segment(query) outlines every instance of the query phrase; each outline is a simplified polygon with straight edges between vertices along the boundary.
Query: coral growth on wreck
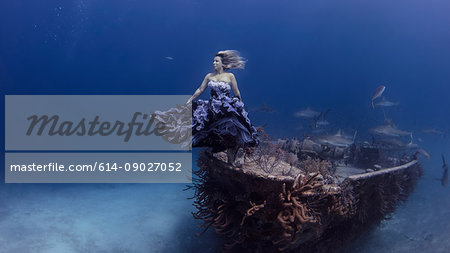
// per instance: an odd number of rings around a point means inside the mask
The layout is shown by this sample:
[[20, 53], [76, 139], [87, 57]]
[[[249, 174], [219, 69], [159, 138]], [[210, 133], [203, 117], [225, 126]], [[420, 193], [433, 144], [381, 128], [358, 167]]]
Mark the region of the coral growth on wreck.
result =
[[261, 139], [261, 143], [255, 147], [247, 148], [246, 152], [246, 156], [244, 158], [245, 165], [250, 166], [254, 165], [259, 169], [267, 173], [272, 173], [277, 166], [279, 166], [284, 157], [285, 153], [281, 148], [281, 144], [273, 144], [270, 139], [266, 132], [262, 128], [258, 128], [258, 132]]
[[243, 161], [243, 167], [248, 168], [257, 169], [266, 173], [274, 175], [289, 176], [294, 177], [301, 173], [305, 174], [312, 173], [318, 173], [325, 177], [330, 175], [331, 163], [326, 160], [318, 158], [313, 158], [307, 155], [301, 154], [302, 159], [299, 160], [300, 153], [296, 154], [282, 149], [282, 143], [273, 141], [261, 127], [258, 131], [261, 138], [261, 144], [255, 147], [246, 148]]
[[324, 160], [319, 159], [321, 158], [312, 158], [309, 156], [307, 156], [306, 159], [302, 160], [298, 163], [298, 167], [307, 173], [319, 173], [323, 176], [326, 176], [330, 174], [329, 169], [331, 165], [330, 161]]
[[287, 190], [285, 182], [282, 186], [282, 190], [279, 197], [282, 207], [277, 216], [277, 221], [284, 231], [280, 235], [281, 238], [273, 240], [274, 245], [284, 245], [279, 249], [282, 250], [286, 249], [292, 244], [296, 244], [301, 238], [302, 232], [309, 228], [308, 224], [319, 222], [319, 217], [308, 205], [304, 200], [308, 198], [308, 195], [313, 195], [321, 191], [323, 184], [318, 173], [316, 173], [308, 178], [301, 175], [297, 176], [291, 188]]
[[283, 251], [290, 248], [296, 248], [301, 244], [321, 237], [326, 229], [333, 220], [341, 220], [355, 214], [356, 208], [356, 202], [352, 194], [351, 188], [329, 187], [325, 184], [322, 175], [317, 172], [306, 175], [298, 175], [289, 190], [286, 188], [286, 184], [283, 184], [280, 199], [283, 207], [279, 212], [277, 216], [277, 221], [283, 229], [279, 239], [273, 241], [274, 245], [279, 246], [278, 250]]
[[393, 211], [398, 202], [404, 200], [413, 189], [421, 173], [421, 167], [417, 164], [401, 171], [384, 175], [374, 176], [364, 180], [346, 180], [338, 184], [329, 183], [320, 172], [329, 165], [321, 160], [310, 159], [305, 163], [314, 168], [312, 173], [297, 173], [296, 178], [254, 173], [242, 168], [234, 168], [213, 154], [206, 152], [201, 154], [198, 163], [200, 169], [196, 171], [191, 188], [195, 190], [194, 205], [197, 209], [193, 216], [203, 221], [203, 231], [212, 228], [227, 241], [224, 245], [224, 250], [235, 252], [290, 252], [300, 249], [304, 252], [328, 252], [344, 246], [363, 231], [387, 216]]

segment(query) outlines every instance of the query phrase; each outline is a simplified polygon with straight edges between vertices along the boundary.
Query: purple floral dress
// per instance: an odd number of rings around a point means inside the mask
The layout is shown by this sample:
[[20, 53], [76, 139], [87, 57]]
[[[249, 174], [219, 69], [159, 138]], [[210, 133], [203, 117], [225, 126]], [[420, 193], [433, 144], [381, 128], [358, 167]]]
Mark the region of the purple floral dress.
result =
[[244, 108], [244, 104], [236, 97], [230, 98], [231, 85], [227, 82], [221, 81], [209, 81], [208, 86], [211, 91], [211, 96], [209, 100], [200, 100], [193, 102], [192, 109], [193, 114], [192, 143], [192, 147], [212, 147], [215, 152], [220, 151], [237, 146], [255, 146], [259, 141], [256, 129], [251, 124], [247, 113]]
[[[211, 96], [209, 100], [200, 100], [192, 102], [192, 108], [186, 106], [178, 106], [169, 110], [164, 112], [158, 111], [154, 112], [156, 122], [162, 122], [167, 127], [163, 130], [162, 137], [167, 141], [173, 143], [180, 143], [185, 146], [200, 147], [211, 147], [213, 152], [223, 151], [229, 148], [235, 147], [254, 146], [258, 144], [259, 140], [256, 129], [252, 126], [248, 117], [248, 113], [244, 109], [244, 104], [236, 97], [230, 98], [231, 87], [229, 83], [221, 81], [209, 81], [208, 86], [211, 91]], [[190, 120], [190, 111], [192, 109], [192, 123]], [[189, 130], [192, 130], [191, 135]]]

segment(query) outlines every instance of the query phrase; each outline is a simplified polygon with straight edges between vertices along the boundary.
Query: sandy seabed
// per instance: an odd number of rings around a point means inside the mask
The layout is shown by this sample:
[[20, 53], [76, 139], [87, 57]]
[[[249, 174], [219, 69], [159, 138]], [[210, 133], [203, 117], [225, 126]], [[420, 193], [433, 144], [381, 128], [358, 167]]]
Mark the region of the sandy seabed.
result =
[[[221, 240], [211, 230], [198, 237], [200, 221], [194, 219], [191, 214], [195, 210], [190, 199], [193, 191], [183, 191], [186, 185], [180, 184], [1, 184], [0, 189], [0, 252], [10, 253], [15, 252], [106, 252], [219, 252], [221, 247]], [[407, 202], [398, 207], [391, 219], [382, 222], [380, 226], [364, 235], [350, 246], [348, 252], [354, 253], [359, 252], [448, 252], [450, 245], [450, 187], [444, 188], [436, 179], [441, 173], [439, 158], [424, 162], [425, 175], [420, 179], [416, 189], [410, 196]]]

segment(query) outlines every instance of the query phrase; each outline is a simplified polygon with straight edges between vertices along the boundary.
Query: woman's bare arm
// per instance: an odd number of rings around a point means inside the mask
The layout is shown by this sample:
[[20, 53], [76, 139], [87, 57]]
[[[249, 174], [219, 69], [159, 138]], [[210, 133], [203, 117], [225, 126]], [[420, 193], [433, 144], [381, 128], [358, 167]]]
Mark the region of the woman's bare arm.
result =
[[232, 90], [233, 90], [233, 94], [237, 97], [242, 101], [242, 99], [238, 88], [237, 83], [235, 76], [231, 73], [230, 74], [232, 75], [230, 75]]
[[204, 79], [201, 85], [200, 86], [191, 97], [186, 103], [187, 104], [189, 104], [193, 101], [203, 93], [207, 86], [207, 84], [210, 74], [207, 74]]

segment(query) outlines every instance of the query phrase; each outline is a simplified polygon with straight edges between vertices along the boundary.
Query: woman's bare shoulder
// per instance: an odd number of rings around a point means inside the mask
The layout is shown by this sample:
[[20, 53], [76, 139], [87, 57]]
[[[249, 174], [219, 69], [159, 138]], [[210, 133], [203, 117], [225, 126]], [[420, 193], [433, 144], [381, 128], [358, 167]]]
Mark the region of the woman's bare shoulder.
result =
[[213, 73], [208, 73], [206, 74], [204, 79], [209, 80], [210, 80], [210, 79], [213, 75]]
[[236, 79], [233, 73], [228, 72], [227, 74], [229, 74], [227, 76], [231, 81], [236, 80]]

